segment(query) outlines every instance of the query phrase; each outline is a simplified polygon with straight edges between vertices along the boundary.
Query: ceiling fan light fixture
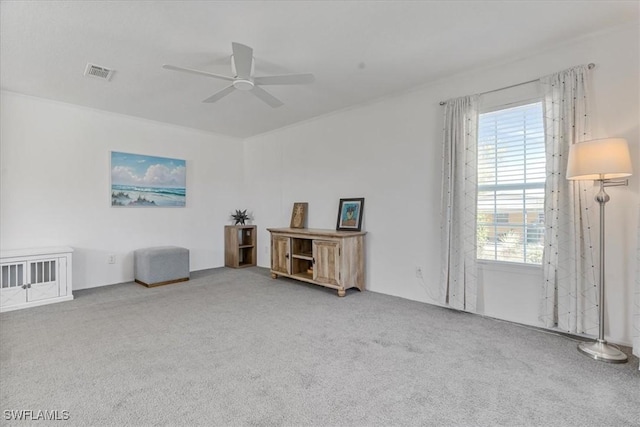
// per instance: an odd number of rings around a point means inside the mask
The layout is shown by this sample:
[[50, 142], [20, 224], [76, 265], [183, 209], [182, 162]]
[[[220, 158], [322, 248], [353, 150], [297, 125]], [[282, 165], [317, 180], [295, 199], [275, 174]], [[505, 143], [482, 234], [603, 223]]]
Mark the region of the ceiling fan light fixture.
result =
[[165, 64], [161, 67], [168, 70], [178, 71], [230, 81], [230, 85], [203, 100], [204, 103], [215, 103], [235, 90], [248, 91], [273, 108], [277, 108], [285, 104], [262, 88], [261, 85], [291, 85], [312, 83], [315, 79], [311, 73], [297, 74], [274, 75], [254, 77], [254, 71], [255, 59], [253, 56], [253, 50], [251, 47], [234, 42], [232, 42], [233, 55], [231, 57], [232, 76], [228, 76], [216, 74], [206, 71]]
[[252, 90], [254, 88], [254, 84], [251, 80], [245, 79], [235, 79], [232, 84], [236, 89], [246, 91]]

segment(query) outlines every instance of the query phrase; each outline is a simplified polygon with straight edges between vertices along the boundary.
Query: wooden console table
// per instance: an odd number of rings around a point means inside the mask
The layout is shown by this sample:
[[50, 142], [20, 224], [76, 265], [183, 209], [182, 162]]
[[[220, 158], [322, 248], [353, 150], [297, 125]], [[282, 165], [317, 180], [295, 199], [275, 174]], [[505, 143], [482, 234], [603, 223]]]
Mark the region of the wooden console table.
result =
[[364, 232], [314, 229], [270, 228], [271, 238], [271, 275], [274, 279], [281, 276], [323, 286], [337, 290], [340, 297], [345, 296], [345, 290], [354, 287], [361, 291], [365, 289], [365, 281]]

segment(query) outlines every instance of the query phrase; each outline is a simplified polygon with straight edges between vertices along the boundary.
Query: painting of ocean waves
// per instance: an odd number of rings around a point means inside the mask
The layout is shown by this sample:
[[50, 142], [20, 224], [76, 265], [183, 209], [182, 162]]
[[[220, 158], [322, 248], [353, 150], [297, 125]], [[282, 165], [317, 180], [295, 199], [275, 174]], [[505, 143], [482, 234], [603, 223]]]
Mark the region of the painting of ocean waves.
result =
[[184, 188], [161, 188], [120, 185], [112, 185], [112, 205], [115, 206], [185, 206], [185, 196], [186, 192]]
[[183, 160], [117, 152], [111, 152], [111, 205], [117, 207], [184, 207], [186, 203], [186, 164]]

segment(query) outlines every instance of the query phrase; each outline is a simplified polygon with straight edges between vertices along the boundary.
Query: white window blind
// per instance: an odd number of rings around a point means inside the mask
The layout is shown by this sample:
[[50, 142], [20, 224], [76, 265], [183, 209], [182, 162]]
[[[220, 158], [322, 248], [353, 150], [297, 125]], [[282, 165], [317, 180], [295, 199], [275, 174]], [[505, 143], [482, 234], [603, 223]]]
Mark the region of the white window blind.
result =
[[535, 264], [541, 264], [544, 232], [544, 189], [546, 173], [545, 166], [545, 151], [542, 102], [537, 102], [487, 113], [479, 115], [478, 134], [478, 169], [477, 224], [477, 259]]

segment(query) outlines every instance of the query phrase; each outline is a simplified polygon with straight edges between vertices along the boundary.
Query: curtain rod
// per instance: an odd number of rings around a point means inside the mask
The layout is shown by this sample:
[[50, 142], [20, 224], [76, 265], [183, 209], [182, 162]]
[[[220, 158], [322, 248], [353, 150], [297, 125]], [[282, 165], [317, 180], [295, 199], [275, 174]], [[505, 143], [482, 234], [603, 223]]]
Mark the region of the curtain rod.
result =
[[[536, 79], [520, 83], [519, 83], [504, 87], [483, 92], [482, 92], [476, 95], [482, 95], [499, 91], [504, 90], [515, 87], [536, 82], [540, 80], [540, 78]], [[588, 65], [588, 69], [592, 69], [596, 66], [595, 65], [594, 63], [589, 63]], [[446, 105], [447, 101], [442, 101], [438, 104], [442, 106]]]

